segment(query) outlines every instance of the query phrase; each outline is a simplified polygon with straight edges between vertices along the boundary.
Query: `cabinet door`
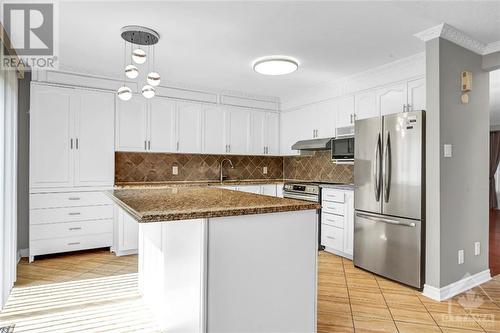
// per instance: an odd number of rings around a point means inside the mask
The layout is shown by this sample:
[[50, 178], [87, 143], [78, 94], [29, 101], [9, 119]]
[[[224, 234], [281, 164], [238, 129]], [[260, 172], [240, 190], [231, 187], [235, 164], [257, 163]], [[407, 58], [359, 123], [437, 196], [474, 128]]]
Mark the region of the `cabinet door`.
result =
[[266, 113], [261, 111], [253, 111], [251, 114], [250, 137], [250, 153], [256, 155], [262, 155], [266, 153], [265, 149], [266, 145], [265, 135], [266, 125]]
[[147, 102], [141, 95], [134, 95], [130, 100], [126, 101], [116, 98], [116, 150], [121, 151], [147, 151]]
[[266, 138], [267, 154], [274, 155], [278, 155], [280, 151], [279, 152], [280, 147], [279, 143], [280, 137], [280, 115], [277, 113], [273, 113], [269, 112], [266, 116], [266, 128], [265, 132]]
[[149, 130], [148, 137], [148, 150], [155, 152], [171, 152], [176, 151], [175, 128], [176, 105], [175, 101], [160, 97], [156, 97], [150, 100], [148, 126]]
[[260, 193], [264, 195], [272, 196], [276, 197], [277, 195], [277, 189], [275, 184], [270, 184], [268, 185], [262, 185], [261, 187], [261, 191]]
[[299, 151], [290, 149], [294, 143], [298, 141], [298, 133], [300, 126], [300, 115], [298, 110], [294, 111], [285, 112], [281, 114], [280, 131], [280, 143], [281, 147], [280, 150], [282, 154], [287, 155], [298, 155]]
[[134, 250], [138, 249], [138, 241], [139, 237], [138, 235], [139, 231], [138, 222], [134, 219], [127, 213], [120, 208], [119, 213], [119, 248], [120, 251], [125, 251]]
[[314, 118], [316, 125], [315, 127], [317, 131], [317, 138], [326, 138], [335, 136], [336, 120], [338, 104], [338, 100], [328, 100], [330, 101], [325, 101], [318, 104], [316, 111], [314, 114]]
[[73, 89], [32, 85], [31, 96], [30, 121], [30, 184], [31, 188], [56, 187], [69, 187], [73, 186], [74, 167], [73, 162], [74, 145], [73, 130], [73, 111], [76, 107]]
[[75, 182], [75, 186], [112, 186], [114, 182], [114, 122], [115, 98], [114, 94], [101, 92], [89, 91], [77, 91], [77, 96], [79, 103], [79, 107], [75, 113]]
[[426, 108], [426, 85], [425, 78], [414, 80], [408, 82], [407, 87], [407, 98], [410, 111], [425, 110]]
[[355, 119], [357, 120], [375, 117], [379, 115], [377, 107], [377, 100], [375, 91], [368, 91], [355, 95]]
[[215, 105], [203, 105], [203, 139], [202, 141], [204, 153], [216, 154], [225, 153], [226, 137], [225, 111], [222, 107]]
[[406, 84], [404, 83], [402, 84], [398, 84], [384, 88], [380, 89], [377, 93], [377, 100], [378, 112], [382, 115], [387, 115], [402, 112], [404, 111], [403, 107], [407, 104], [407, 99]]
[[257, 185], [242, 185], [244, 186], [239, 186], [238, 189], [240, 191], [249, 193], [260, 194], [261, 192], [261, 186]]
[[345, 191], [345, 201], [344, 206], [345, 204], [344, 215], [344, 252], [352, 256], [353, 254], [354, 217], [354, 191]]
[[249, 137], [250, 113], [248, 110], [239, 108], [229, 108], [226, 113], [227, 119], [227, 127], [228, 131], [227, 136], [228, 152], [232, 154], [247, 154], [249, 150]]
[[355, 103], [354, 96], [346, 96], [338, 99], [338, 109], [337, 116], [336, 127], [343, 127], [350, 126], [354, 125]]
[[178, 103], [177, 110], [177, 147], [178, 152], [187, 153], [201, 153], [201, 104], [197, 103], [184, 102]]

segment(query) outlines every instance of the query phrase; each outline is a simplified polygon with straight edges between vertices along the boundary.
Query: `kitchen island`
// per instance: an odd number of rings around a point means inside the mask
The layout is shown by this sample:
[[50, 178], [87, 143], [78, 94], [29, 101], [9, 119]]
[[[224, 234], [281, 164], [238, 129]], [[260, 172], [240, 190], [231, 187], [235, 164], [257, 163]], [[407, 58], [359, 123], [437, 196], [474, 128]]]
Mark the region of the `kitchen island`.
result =
[[139, 286], [145, 302], [155, 314], [161, 326], [169, 332], [314, 332], [316, 328], [316, 280], [317, 214], [318, 204], [209, 187], [178, 187], [127, 189], [117, 189], [109, 194], [117, 205], [139, 222]]

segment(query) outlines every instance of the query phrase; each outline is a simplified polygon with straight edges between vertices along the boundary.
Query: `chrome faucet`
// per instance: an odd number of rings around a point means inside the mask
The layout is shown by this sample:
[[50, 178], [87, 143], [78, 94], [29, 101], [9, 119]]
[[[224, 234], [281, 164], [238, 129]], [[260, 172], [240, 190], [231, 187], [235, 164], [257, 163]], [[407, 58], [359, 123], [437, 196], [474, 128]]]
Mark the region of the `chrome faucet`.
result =
[[234, 168], [233, 164], [231, 160], [227, 158], [224, 158], [220, 163], [220, 182], [223, 182], [224, 180], [227, 176], [224, 176], [223, 173], [223, 165], [225, 161], [228, 161], [230, 165], [231, 169], [235, 169]]

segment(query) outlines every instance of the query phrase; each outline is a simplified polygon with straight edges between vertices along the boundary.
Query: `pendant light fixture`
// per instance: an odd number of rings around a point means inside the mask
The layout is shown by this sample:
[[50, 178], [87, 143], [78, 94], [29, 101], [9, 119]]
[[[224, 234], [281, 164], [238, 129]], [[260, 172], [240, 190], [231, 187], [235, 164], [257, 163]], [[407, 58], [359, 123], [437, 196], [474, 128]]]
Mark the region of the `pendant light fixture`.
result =
[[[160, 75], [152, 69], [152, 65], [154, 70], [154, 57], [155, 45], [159, 40], [159, 35], [155, 30], [140, 26], [126, 26], [121, 29], [121, 37], [125, 40], [124, 53], [124, 66], [125, 66], [123, 82], [123, 86], [117, 90], [117, 96], [122, 100], [126, 101], [132, 99], [132, 90], [126, 86], [125, 77], [131, 79], [135, 79], [140, 75], [140, 70], [135, 64], [142, 65], [148, 61], [147, 68], [148, 75], [145, 79], [144, 85], [141, 91], [142, 95], [148, 99], [154, 97], [156, 92], [154, 87], [159, 85], [160, 81]], [[127, 44], [130, 44], [130, 58], [134, 64], [127, 61]], [[149, 54], [144, 50], [147, 48]]]

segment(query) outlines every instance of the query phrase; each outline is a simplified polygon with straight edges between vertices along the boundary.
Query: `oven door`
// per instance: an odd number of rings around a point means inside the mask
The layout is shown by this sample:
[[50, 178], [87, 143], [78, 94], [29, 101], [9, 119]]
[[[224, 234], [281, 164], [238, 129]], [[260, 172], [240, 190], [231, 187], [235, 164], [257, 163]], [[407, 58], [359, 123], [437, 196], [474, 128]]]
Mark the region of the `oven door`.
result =
[[319, 202], [319, 200], [318, 195], [304, 193], [300, 193], [291, 191], [286, 191], [286, 189], [283, 193], [283, 197], [286, 198], [302, 200], [315, 202]]
[[337, 160], [350, 159], [354, 159], [354, 137], [348, 137], [350, 138], [345, 138], [333, 139], [332, 142], [332, 159]]

